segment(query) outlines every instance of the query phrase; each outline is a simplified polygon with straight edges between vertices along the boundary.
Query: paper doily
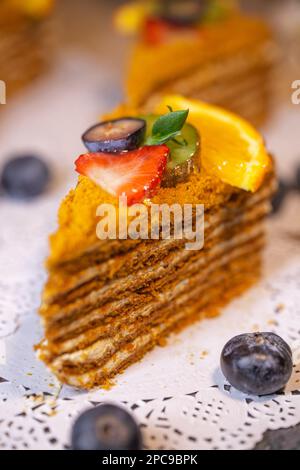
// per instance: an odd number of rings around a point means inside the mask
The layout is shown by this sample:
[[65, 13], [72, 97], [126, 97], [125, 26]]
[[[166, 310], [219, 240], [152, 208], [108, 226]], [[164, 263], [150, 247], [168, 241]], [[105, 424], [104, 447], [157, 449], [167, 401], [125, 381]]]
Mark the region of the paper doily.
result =
[[[81, 411], [104, 401], [119, 402], [132, 411], [142, 426], [146, 448], [163, 449], [250, 449], [259, 441], [266, 430], [295, 425], [300, 422], [300, 309], [300, 226], [299, 217], [300, 195], [291, 195], [281, 215], [269, 220], [269, 236], [264, 277], [260, 283], [226, 308], [221, 317], [196, 324], [177, 336], [172, 336], [166, 348], [157, 348], [117, 378], [115, 386], [109, 391], [101, 390], [85, 393], [60, 384], [35, 357], [33, 346], [41, 337], [42, 333], [36, 313], [45, 276], [43, 262], [47, 252], [47, 236], [54, 226], [59, 199], [76, 178], [72, 171], [73, 156], [81, 151], [80, 142], [76, 143], [76, 136], [95, 119], [95, 114], [111, 104], [99, 101], [107, 82], [104, 77], [101, 83], [98, 67], [82, 59], [74, 58], [63, 62], [53, 76], [12, 105], [5, 118], [0, 133], [2, 148], [8, 152], [18, 150], [15, 144], [15, 135], [24, 147], [36, 149], [48, 156], [56, 175], [55, 186], [43, 197], [35, 202], [23, 204], [1, 198], [0, 263], [0, 449], [62, 449], [68, 447], [72, 422]], [[236, 334], [258, 330], [274, 331], [287, 340], [294, 350], [294, 373], [285, 393], [263, 398], [252, 397], [236, 392], [224, 379], [219, 369], [219, 358], [222, 347], [228, 339]], [[279, 141], [282, 160], [278, 166], [290, 169], [297, 158], [297, 133], [293, 133], [298, 118], [296, 109], [279, 110], [266, 132], [270, 150], [277, 154]], [[72, 110], [75, 103], [84, 112], [75, 114]], [[79, 81], [77, 71], [81, 72]]]

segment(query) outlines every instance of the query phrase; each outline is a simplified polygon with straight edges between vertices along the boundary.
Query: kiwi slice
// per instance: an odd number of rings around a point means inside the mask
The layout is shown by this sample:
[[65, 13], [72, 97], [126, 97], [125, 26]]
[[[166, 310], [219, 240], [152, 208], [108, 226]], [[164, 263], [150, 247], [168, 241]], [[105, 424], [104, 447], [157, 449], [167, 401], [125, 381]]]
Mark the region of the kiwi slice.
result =
[[[200, 161], [199, 157], [200, 147], [200, 136], [197, 130], [193, 125], [186, 123], [183, 127], [179, 136], [175, 139], [171, 140], [166, 143], [170, 150], [170, 155], [166, 170], [163, 177], [161, 184], [162, 187], [174, 187], [179, 183], [187, 181], [190, 175], [200, 169]], [[146, 138], [151, 134], [153, 125], [159, 116], [155, 115], [148, 115], [142, 117], [146, 122]]]

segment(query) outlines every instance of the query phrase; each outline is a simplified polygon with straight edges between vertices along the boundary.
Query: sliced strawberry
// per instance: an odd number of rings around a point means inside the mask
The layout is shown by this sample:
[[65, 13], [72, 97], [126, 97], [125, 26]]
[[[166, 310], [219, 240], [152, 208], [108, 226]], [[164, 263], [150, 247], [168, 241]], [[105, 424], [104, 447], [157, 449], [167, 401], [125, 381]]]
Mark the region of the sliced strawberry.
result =
[[165, 41], [168, 36], [170, 32], [170, 26], [164, 20], [157, 18], [153, 18], [149, 17], [151, 18], [146, 19], [144, 26], [143, 32], [144, 40], [147, 44], [152, 45], [158, 45]]
[[193, 25], [182, 25], [171, 23], [164, 19], [160, 18], [153, 17], [149, 17], [144, 21], [143, 36], [144, 42], [150, 45], [159, 45], [175, 37], [176, 38], [179, 32], [182, 38], [182, 34], [189, 35], [194, 34], [198, 32], [198, 28]]
[[156, 146], [145, 146], [135, 150], [118, 154], [100, 153], [88, 153], [80, 156], [75, 163], [77, 172], [88, 177], [107, 192], [115, 196], [119, 196], [123, 194], [127, 195], [127, 204], [131, 205], [154, 195], [156, 190], [160, 183], [167, 164], [169, 149], [166, 145], [158, 145]]

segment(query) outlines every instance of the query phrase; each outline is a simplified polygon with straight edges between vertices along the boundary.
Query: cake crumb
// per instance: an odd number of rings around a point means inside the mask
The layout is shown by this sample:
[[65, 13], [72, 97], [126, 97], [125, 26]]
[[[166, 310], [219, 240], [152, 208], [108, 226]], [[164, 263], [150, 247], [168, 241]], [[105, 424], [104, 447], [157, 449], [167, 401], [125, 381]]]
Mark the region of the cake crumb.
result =
[[277, 305], [275, 309], [275, 313], [283, 313], [281, 312], [285, 309], [285, 305], [282, 303], [281, 303]]
[[207, 357], [208, 353], [209, 352], [205, 350], [201, 352], [200, 355], [200, 359], [205, 359]]
[[194, 358], [194, 354], [192, 351], [189, 355], [189, 363], [192, 367], [193, 366], [195, 365]]
[[116, 384], [116, 382], [110, 379], [106, 379], [105, 384], [104, 382], [101, 386], [101, 389], [108, 391], [112, 389]]
[[158, 345], [161, 347], [165, 347], [167, 344], [167, 339], [165, 338], [160, 338], [158, 342]]

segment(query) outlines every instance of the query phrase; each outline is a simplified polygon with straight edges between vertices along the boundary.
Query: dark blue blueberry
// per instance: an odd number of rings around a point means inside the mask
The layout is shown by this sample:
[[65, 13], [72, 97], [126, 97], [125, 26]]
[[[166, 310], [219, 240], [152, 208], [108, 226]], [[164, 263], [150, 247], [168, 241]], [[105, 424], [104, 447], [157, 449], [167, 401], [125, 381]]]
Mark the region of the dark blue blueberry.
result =
[[9, 160], [4, 166], [1, 178], [1, 185], [5, 193], [10, 196], [15, 198], [26, 199], [32, 198], [43, 193], [50, 179], [50, 172], [47, 165], [39, 157], [32, 155], [21, 155]]
[[123, 151], [128, 151], [137, 149], [142, 143], [144, 139], [146, 131], [146, 124], [145, 120], [131, 117], [124, 117], [126, 118], [117, 119], [109, 121], [105, 121], [97, 124], [88, 129], [82, 136], [82, 141], [89, 151], [95, 153], [99, 152], [112, 153], [119, 153]]
[[292, 351], [286, 342], [275, 333], [254, 333], [238, 335], [230, 340], [225, 346], [221, 355], [221, 368], [224, 375], [230, 384], [242, 392], [257, 395], [266, 395], [274, 393], [282, 389], [287, 383], [291, 375], [293, 366], [292, 357]]
[[289, 187], [284, 181], [280, 180], [278, 184], [278, 187], [277, 191], [273, 197], [272, 202], [272, 212], [273, 214], [277, 214], [282, 208], [286, 197], [288, 193], [290, 188]]
[[74, 425], [72, 432], [72, 448], [75, 450], [140, 450], [142, 447], [142, 439], [140, 429], [132, 416], [124, 409], [111, 404], [105, 404], [89, 410], [80, 415]]

